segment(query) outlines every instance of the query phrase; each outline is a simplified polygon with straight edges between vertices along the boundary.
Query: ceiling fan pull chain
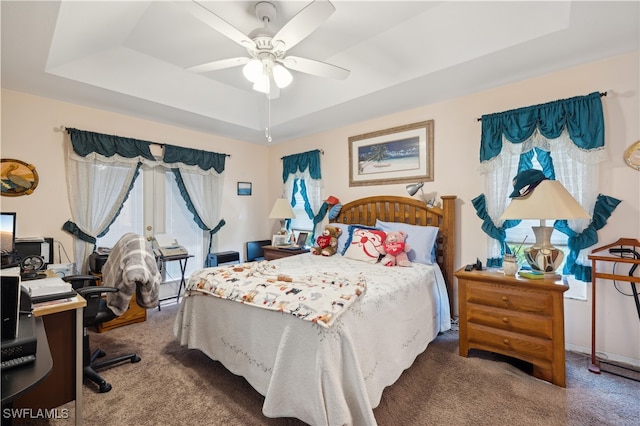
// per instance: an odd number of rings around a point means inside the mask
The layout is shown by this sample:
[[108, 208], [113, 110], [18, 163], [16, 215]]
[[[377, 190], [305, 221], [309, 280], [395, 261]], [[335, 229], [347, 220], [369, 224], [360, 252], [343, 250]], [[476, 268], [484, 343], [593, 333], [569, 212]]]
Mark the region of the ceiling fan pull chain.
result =
[[268, 143], [272, 142], [271, 132], [270, 128], [271, 122], [271, 114], [270, 101], [269, 94], [265, 95], [267, 106], [267, 122], [268, 120], [267, 126], [265, 130], [265, 136]]

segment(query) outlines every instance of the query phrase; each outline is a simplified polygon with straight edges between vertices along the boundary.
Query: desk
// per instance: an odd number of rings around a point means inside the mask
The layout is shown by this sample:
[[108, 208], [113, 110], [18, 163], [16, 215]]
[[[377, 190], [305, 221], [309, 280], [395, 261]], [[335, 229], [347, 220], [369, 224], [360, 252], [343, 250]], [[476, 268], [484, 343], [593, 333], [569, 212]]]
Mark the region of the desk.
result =
[[36, 361], [32, 364], [14, 368], [2, 372], [1, 387], [2, 398], [1, 400], [3, 408], [11, 406], [11, 403], [20, 396], [26, 393], [46, 378], [50, 373], [53, 366], [53, 362], [42, 318], [36, 318], [36, 330], [37, 342]]
[[[188, 258], [194, 257], [193, 255], [185, 254], [179, 254], [181, 255], [161, 256], [157, 258], [162, 262], [162, 269], [163, 271], [167, 262], [174, 261], [179, 261], [181, 275], [179, 287], [176, 296], [176, 301], [178, 304], [181, 291], [184, 286], [186, 288], [185, 274]], [[157, 305], [160, 311], [160, 304]], [[170, 298], [166, 298], [161, 300], [166, 300]], [[169, 297], [172, 298], [173, 296]]]
[[43, 322], [53, 362], [53, 368], [50, 375], [29, 392], [15, 399], [13, 403], [15, 408], [51, 409], [75, 400], [75, 425], [82, 425], [83, 344], [83, 309], [86, 305], [86, 300], [79, 295], [75, 297], [65, 302], [45, 302], [34, 306], [33, 314]]

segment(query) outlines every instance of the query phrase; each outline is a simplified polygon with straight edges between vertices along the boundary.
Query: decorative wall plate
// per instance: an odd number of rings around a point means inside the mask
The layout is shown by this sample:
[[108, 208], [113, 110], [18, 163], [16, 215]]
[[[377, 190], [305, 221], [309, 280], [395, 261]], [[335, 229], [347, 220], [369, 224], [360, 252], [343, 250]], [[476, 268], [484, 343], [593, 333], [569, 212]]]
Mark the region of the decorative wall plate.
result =
[[640, 141], [637, 141], [630, 146], [626, 149], [623, 155], [624, 160], [627, 165], [635, 169], [640, 171]]
[[1, 195], [6, 196], [14, 196], [29, 195], [34, 191], [38, 184], [39, 178], [34, 166], [19, 160], [11, 159], [1, 159], [1, 182], [0, 180]]

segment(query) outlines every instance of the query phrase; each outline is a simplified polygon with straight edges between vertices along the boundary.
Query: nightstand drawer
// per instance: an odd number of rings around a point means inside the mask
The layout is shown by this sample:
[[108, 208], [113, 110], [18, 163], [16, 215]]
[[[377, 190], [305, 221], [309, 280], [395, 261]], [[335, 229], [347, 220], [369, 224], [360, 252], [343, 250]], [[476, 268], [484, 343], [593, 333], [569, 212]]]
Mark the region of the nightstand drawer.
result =
[[477, 324], [468, 323], [468, 337], [469, 341], [473, 346], [482, 348], [483, 346], [490, 350], [523, 359], [523, 355], [527, 357], [551, 361], [553, 360], [553, 349], [551, 340], [507, 331], [503, 331]]
[[552, 338], [553, 328], [553, 319], [549, 316], [517, 312], [514, 311], [469, 303], [467, 306], [467, 311], [466, 320], [471, 323], [481, 324], [501, 329], [544, 338]]
[[543, 314], [548, 314], [552, 312], [553, 306], [553, 300], [552, 296], [548, 291], [542, 292], [524, 288], [519, 289], [517, 286], [505, 286], [497, 284], [479, 283], [473, 283], [467, 287], [467, 295], [466, 299], [467, 303], [472, 303], [516, 311]]

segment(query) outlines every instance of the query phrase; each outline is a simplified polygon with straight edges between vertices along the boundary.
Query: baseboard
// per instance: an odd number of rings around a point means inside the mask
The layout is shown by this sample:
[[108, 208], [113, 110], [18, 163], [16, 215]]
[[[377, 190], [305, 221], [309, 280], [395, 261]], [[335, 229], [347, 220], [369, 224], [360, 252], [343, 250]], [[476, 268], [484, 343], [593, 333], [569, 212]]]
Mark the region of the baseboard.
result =
[[[640, 360], [626, 357], [615, 354], [604, 352], [599, 351], [597, 354], [598, 359], [604, 361], [625, 364], [631, 366], [640, 368]], [[566, 344], [564, 349], [574, 352], [583, 353], [589, 357], [591, 356], [591, 350], [592, 349], [576, 345]]]

